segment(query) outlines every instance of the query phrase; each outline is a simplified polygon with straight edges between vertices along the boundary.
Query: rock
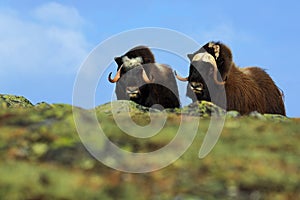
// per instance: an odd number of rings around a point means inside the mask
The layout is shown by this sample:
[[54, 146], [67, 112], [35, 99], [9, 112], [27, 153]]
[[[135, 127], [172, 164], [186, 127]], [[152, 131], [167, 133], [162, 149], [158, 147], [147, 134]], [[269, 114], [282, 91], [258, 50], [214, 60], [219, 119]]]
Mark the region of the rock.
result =
[[0, 94], [0, 107], [3, 108], [28, 108], [33, 106], [33, 105], [29, 100], [22, 96], [8, 95], [4, 95]]
[[45, 102], [39, 102], [41, 103], [37, 103], [35, 106], [35, 108], [40, 109], [49, 109], [53, 107], [49, 104]]
[[249, 117], [258, 118], [256, 119], [264, 120], [267, 118], [263, 117], [265, 116], [260, 113], [256, 111], [252, 111], [254, 112], [249, 113]]
[[111, 114], [112, 112], [112, 111], [117, 114], [120, 113], [127, 113], [128, 111], [132, 113], [136, 113], [155, 112], [159, 112], [159, 110], [158, 109], [145, 107], [141, 105], [134, 103], [136, 102], [125, 100], [119, 100], [115, 101], [101, 105], [96, 107], [95, 110], [99, 112], [103, 112], [107, 114]]
[[[164, 110], [168, 113], [183, 114], [193, 116], [209, 117], [214, 112], [217, 116], [221, 116], [225, 115], [225, 110], [221, 108], [210, 102], [204, 101], [200, 101], [202, 102], [196, 102], [182, 108], [166, 109]], [[156, 112], [154, 113], [162, 112], [158, 109], [154, 108], [150, 108], [139, 105], [132, 101], [123, 100], [119, 100], [113, 102], [104, 104], [99, 106], [95, 108], [97, 112], [102, 112], [106, 114], [111, 114], [113, 109], [113, 112], [117, 114], [120, 113], [125, 113], [129, 111], [131, 113], [139, 113]]]
[[226, 117], [229, 118], [236, 118], [241, 116], [239, 112], [237, 111], [233, 111], [235, 110], [226, 112]]
[[195, 102], [189, 105], [184, 107], [181, 109], [181, 113], [184, 114], [194, 116], [208, 117], [212, 115], [212, 113], [213, 113], [218, 116], [222, 116], [226, 114], [225, 110], [210, 102], [204, 101], [200, 101], [202, 102]]
[[264, 114], [264, 117], [269, 120], [275, 121], [279, 121], [279, 122], [283, 121], [287, 121], [290, 119], [287, 117], [282, 115], [276, 114]]

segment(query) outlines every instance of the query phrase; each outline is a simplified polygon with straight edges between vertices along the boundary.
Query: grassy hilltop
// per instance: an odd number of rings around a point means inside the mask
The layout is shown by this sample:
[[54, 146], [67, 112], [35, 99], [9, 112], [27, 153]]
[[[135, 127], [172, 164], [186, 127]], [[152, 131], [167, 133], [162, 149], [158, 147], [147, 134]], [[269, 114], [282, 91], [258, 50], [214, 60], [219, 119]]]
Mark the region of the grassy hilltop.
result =
[[[206, 102], [181, 109], [167, 111], [167, 120], [163, 129], [155, 136], [145, 139], [138, 139], [125, 134], [115, 123], [110, 104], [101, 105], [92, 110], [75, 109], [82, 113], [87, 113], [87, 117], [83, 117], [85, 127], [88, 133], [90, 119], [88, 114], [94, 111], [99, 122], [107, 137], [121, 148], [131, 152], [150, 152], [162, 148], [174, 138], [179, 126], [181, 111], [187, 118], [187, 123], [191, 120], [199, 120], [199, 128], [196, 136], [188, 150], [174, 163], [163, 169], [149, 173], [135, 174], [122, 172], [111, 169], [92, 157], [83, 146], [76, 129], [71, 105], [41, 103], [33, 106], [26, 98], [0, 94], [0, 199], [65, 199], [172, 199], [176, 200], [243, 199], [257, 200], [262, 199], [300, 199], [300, 120], [287, 118], [275, 115], [261, 115], [255, 112], [252, 116], [240, 117], [235, 111], [227, 114], [223, 130], [217, 143], [211, 152], [203, 159], [198, 158], [199, 149], [202, 143], [210, 122], [209, 113], [215, 112], [219, 115], [225, 115], [224, 111], [211, 104]], [[129, 107], [131, 119], [138, 125], [143, 126], [150, 124], [149, 110], [130, 102]], [[117, 110], [115, 114], [121, 119], [127, 120], [126, 115], [125, 102], [119, 101]], [[160, 112], [151, 109], [150, 114], [160, 116]], [[127, 165], [138, 166], [141, 164], [127, 161]], [[117, 162], [116, 158], [112, 158], [111, 162]]]

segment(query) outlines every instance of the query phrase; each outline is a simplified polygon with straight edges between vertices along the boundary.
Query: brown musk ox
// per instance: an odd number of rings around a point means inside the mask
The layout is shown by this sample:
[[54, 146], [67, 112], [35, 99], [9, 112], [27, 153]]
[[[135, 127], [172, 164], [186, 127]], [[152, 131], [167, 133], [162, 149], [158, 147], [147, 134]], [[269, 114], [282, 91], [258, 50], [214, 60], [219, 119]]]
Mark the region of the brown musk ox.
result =
[[225, 45], [219, 42], [209, 42], [193, 54], [189, 54], [188, 56], [191, 62], [188, 77], [184, 78], [175, 73], [177, 79], [189, 82], [187, 89], [187, 96], [191, 98], [194, 101], [200, 101], [202, 100], [211, 101], [217, 105], [222, 104], [220, 99], [216, 98], [215, 102], [212, 101], [209, 88], [213, 88], [224, 87], [226, 95], [226, 103], [220, 106], [228, 110], [238, 110], [242, 115], [247, 114], [253, 111], [257, 111], [263, 113], [286, 115], [283, 99], [283, 94], [275, 84], [271, 77], [262, 69], [258, 67], [251, 67], [241, 68], [237, 67], [233, 61], [231, 50]]
[[131, 100], [146, 107], [154, 107], [159, 109], [170, 108], [176, 108], [180, 107], [178, 88], [175, 77], [171, 68], [167, 65], [155, 63], [154, 57], [150, 49], [144, 46], [139, 46], [130, 50], [122, 56], [114, 58], [118, 65], [117, 72], [114, 78], [110, 78], [112, 73], [109, 74], [108, 79], [111, 83], [116, 83], [116, 87], [115, 92], [118, 100]]

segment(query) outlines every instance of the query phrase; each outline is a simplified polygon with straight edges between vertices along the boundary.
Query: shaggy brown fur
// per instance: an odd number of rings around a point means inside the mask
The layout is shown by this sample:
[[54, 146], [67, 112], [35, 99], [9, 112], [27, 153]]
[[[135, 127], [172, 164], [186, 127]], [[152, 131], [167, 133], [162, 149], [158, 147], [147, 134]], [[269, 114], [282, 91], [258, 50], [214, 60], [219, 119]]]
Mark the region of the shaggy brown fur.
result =
[[[247, 114], [253, 111], [257, 111], [261, 113], [266, 113], [286, 115], [283, 99], [283, 95], [269, 75], [262, 69], [257, 67], [240, 68], [236, 66], [232, 60], [232, 54], [230, 49], [222, 43], [216, 42], [210, 42], [205, 45], [199, 50], [193, 54], [189, 54], [190, 60], [195, 54], [207, 51], [211, 55], [216, 59], [217, 67], [225, 84], [226, 97], [227, 103], [227, 110], [236, 110], [243, 114]], [[188, 79], [189, 83], [194, 82], [199, 82], [206, 86], [200, 73], [195, 72], [195, 68], [191, 63], [190, 72]], [[196, 94], [197, 99], [194, 98], [193, 101], [198, 100], [210, 100], [209, 90], [203, 90], [203, 94]], [[187, 96], [192, 97], [192, 90], [188, 85], [187, 90]]]
[[262, 97], [266, 99], [266, 111], [268, 111], [268, 113], [275, 113], [279, 114], [286, 115], [285, 110], [283, 99], [284, 94], [280, 91], [271, 78], [263, 69], [256, 67], [250, 67], [248, 68], [242, 68], [241, 71], [248, 74], [256, 83], [258, 85], [264, 96]]

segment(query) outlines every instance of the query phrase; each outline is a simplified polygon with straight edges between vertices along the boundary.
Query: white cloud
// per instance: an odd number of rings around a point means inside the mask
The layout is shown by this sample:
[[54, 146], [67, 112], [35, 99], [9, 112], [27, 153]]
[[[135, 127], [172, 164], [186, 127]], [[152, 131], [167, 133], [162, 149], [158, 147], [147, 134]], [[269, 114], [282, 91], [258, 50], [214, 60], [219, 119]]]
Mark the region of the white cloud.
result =
[[69, 7], [55, 2], [51, 2], [40, 6], [33, 11], [33, 16], [34, 16], [39, 20], [44, 21], [42, 22], [52, 23], [56, 25], [61, 25], [65, 27], [78, 27], [82, 25], [84, 21], [77, 10], [73, 7]]
[[[55, 3], [49, 3], [41, 6], [32, 11], [29, 11], [28, 16], [21, 15], [15, 10], [0, 13], [0, 58], [1, 62], [0, 67], [1, 74], [14, 72], [16, 71], [24, 73], [27, 71], [39, 73], [66, 73], [75, 72], [88, 53], [89, 45], [84, 35], [83, 31], [84, 21], [75, 8], [65, 6]], [[30, 19], [30, 12], [34, 13], [34, 17]]]

